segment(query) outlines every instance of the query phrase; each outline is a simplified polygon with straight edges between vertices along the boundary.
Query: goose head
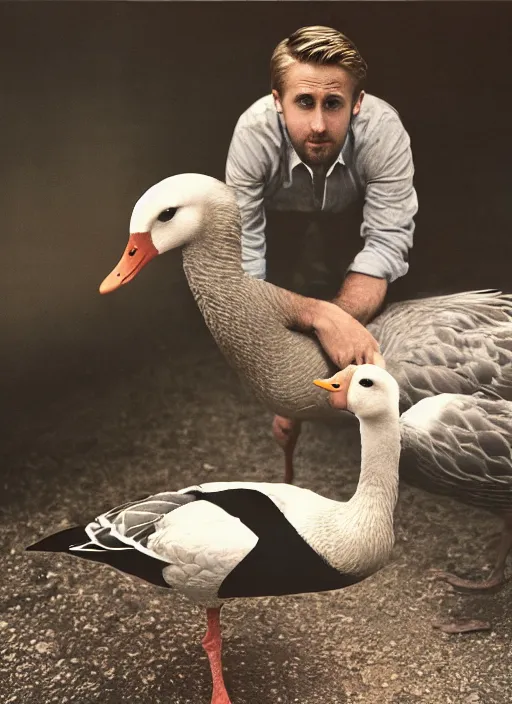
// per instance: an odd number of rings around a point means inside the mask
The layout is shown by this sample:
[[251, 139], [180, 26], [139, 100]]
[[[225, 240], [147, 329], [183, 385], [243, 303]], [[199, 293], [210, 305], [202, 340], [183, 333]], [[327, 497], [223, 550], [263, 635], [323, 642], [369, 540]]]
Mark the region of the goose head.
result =
[[390, 373], [380, 366], [372, 364], [365, 364], [361, 365], [350, 365], [327, 379], [315, 379], [314, 384], [331, 392], [330, 402], [331, 406], [337, 409], [350, 411], [360, 419], [374, 419], [390, 415], [399, 417], [399, 385]]
[[104, 280], [99, 289], [102, 294], [108, 293], [131, 281], [143, 267], [159, 254], [189, 244], [201, 231], [207, 203], [216, 196], [226, 197], [227, 187], [216, 179], [205, 175], [189, 173], [172, 176], [163, 180], [149, 188], [135, 204], [130, 221], [130, 237], [124, 252], [118, 264]]

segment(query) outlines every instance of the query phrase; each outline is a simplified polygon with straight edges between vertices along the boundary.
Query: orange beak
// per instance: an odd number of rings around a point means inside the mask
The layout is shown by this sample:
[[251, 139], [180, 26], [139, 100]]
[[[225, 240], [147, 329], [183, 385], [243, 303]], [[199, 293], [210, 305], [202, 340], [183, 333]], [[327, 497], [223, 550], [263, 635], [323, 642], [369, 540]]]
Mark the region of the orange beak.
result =
[[153, 243], [149, 232], [140, 232], [131, 235], [122, 257], [117, 265], [101, 284], [99, 290], [101, 294], [109, 293], [132, 280], [146, 264], [158, 255], [158, 251]]
[[312, 383], [334, 394], [329, 401], [334, 408], [347, 410], [347, 396], [352, 376], [356, 368], [356, 365], [349, 365], [344, 370], [339, 372], [327, 379], [315, 379]]
[[341, 391], [341, 384], [338, 380], [338, 373], [329, 379], [315, 379], [313, 382], [315, 385], [324, 389], [331, 392], [337, 392]]

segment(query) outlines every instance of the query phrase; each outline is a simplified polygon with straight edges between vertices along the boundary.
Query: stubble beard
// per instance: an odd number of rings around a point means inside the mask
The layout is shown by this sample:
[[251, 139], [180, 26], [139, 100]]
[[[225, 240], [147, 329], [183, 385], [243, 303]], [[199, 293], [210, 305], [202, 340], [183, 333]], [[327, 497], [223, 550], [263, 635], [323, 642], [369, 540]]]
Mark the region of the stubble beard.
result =
[[328, 144], [326, 145], [320, 145], [315, 148], [310, 145], [303, 145], [303, 148], [297, 152], [302, 161], [312, 168], [328, 168], [336, 159], [340, 149], [336, 147], [334, 149], [332, 144]]

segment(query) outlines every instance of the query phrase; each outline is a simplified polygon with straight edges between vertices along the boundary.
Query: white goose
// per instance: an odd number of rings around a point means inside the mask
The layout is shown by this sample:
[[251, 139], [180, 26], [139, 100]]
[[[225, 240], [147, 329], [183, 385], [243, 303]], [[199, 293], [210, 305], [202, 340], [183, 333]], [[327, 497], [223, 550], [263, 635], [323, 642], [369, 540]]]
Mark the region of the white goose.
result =
[[[184, 269], [192, 292], [212, 334], [225, 357], [264, 404], [276, 414], [295, 419], [295, 429], [285, 445], [288, 481], [293, 478], [291, 459], [302, 420], [335, 417], [335, 412], [325, 396], [311, 385], [310, 378], [327, 377], [336, 370], [314, 336], [296, 331], [295, 303], [297, 299], [292, 293], [244, 274], [241, 266], [240, 217], [233, 192], [224, 184], [206, 175], [181, 174], [166, 179], [148, 189], [134, 206], [130, 224], [130, 239], [121, 260], [99, 288], [105, 294], [132, 280], [154, 256], [182, 246]], [[482, 407], [477, 391], [494, 398], [512, 400], [512, 296], [489, 292], [472, 292], [414, 300], [391, 305], [368, 326], [380, 344], [388, 369], [399, 383], [401, 412], [419, 401], [443, 393], [465, 394], [469, 417], [477, 419], [482, 413], [488, 428], [510, 446], [512, 425], [505, 406]], [[409, 420], [424, 430], [406, 434], [406, 423], [402, 423], [402, 441], [409, 443], [406, 455], [421, 458], [415, 463], [400, 466], [403, 478], [434, 493], [445, 493], [468, 504], [483, 505], [482, 494], [489, 496], [485, 507], [505, 519], [502, 548], [495, 573], [502, 575], [511, 533], [512, 511], [510, 491], [512, 468], [509, 456], [495, 462], [495, 446], [464, 432], [465, 418], [451, 406], [438, 418], [442, 405], [424, 403]], [[426, 427], [435, 429], [435, 445], [426, 454], [427, 440], [421, 440]], [[421, 414], [435, 412], [431, 422], [421, 421]], [[475, 482], [480, 484], [482, 491], [474, 493]]]
[[[400, 476], [411, 485], [436, 494], [455, 497], [464, 504], [488, 510], [503, 519], [503, 528], [493, 569], [488, 578], [480, 581], [467, 579], [442, 571], [435, 571], [436, 575], [456, 587], [468, 591], [492, 589], [505, 583], [506, 560], [512, 546], [512, 402], [504, 400], [490, 400], [480, 393], [469, 395], [446, 393], [423, 399], [402, 414], [400, 418], [401, 451]], [[338, 377], [334, 376], [322, 382], [322, 387], [333, 391], [337, 390]], [[343, 397], [335, 394], [329, 399], [333, 408], [343, 408]], [[454, 624], [449, 632], [458, 632]]]
[[207, 609], [208, 631], [202, 643], [209, 657], [213, 683], [212, 704], [230, 704], [222, 676], [220, 610], [225, 601], [232, 598], [294, 594], [339, 589], [358, 583], [385, 565], [394, 543], [393, 516], [398, 494], [398, 467], [400, 450], [398, 384], [386, 371], [375, 365], [349, 366], [327, 385], [325, 379], [314, 382], [329, 389], [342, 391], [338, 407], [352, 411], [359, 418], [361, 434], [361, 471], [356, 492], [348, 502], [337, 502], [289, 484], [238, 482], [207, 483], [173, 492], [165, 492], [112, 509], [84, 527], [77, 527], [61, 531], [30, 546], [29, 550], [66, 552], [82, 558], [99, 561], [163, 587], [172, 587]]

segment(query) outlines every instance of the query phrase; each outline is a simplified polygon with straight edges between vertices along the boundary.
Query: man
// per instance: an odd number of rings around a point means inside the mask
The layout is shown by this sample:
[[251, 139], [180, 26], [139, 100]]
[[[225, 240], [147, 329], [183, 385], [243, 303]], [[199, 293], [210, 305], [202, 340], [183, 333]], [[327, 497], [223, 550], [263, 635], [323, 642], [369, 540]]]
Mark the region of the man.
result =
[[[378, 344], [363, 326], [373, 318], [384, 302], [388, 284], [408, 272], [408, 251], [412, 245], [417, 201], [413, 183], [414, 171], [409, 138], [395, 110], [381, 99], [364, 93], [363, 86], [367, 67], [354, 44], [336, 29], [313, 25], [299, 29], [276, 46], [271, 61], [271, 94], [256, 101], [238, 120], [230, 145], [226, 169], [226, 182], [234, 188], [242, 218], [242, 264], [246, 273], [259, 278], [267, 278], [267, 250], [280, 241], [285, 246], [275, 247], [277, 266], [271, 268], [269, 280], [294, 289], [291, 273], [305, 264], [311, 277], [316, 276], [311, 263], [340, 271], [330, 306], [318, 306], [311, 315], [311, 298], [297, 298], [297, 326], [316, 332], [324, 349], [340, 368], [351, 362], [374, 361]], [[365, 245], [351, 261], [344, 261], [344, 271], [336, 249], [349, 243], [348, 231], [343, 230], [343, 215], [363, 200], [361, 233]], [[309, 250], [313, 241], [326, 235], [324, 228], [332, 233], [322, 262], [315, 262], [309, 251], [300, 259], [304, 235]], [[274, 227], [268, 228], [270, 211], [277, 211], [280, 216], [274, 220]], [[293, 220], [293, 228], [285, 237], [286, 218]], [[277, 423], [283, 431], [287, 423], [282, 419]]]
[[[329, 27], [312, 26], [300, 29], [278, 44], [271, 59], [271, 94], [258, 100], [238, 120], [229, 149], [225, 182], [234, 187], [242, 218], [242, 263], [246, 272], [258, 278], [266, 278], [266, 223], [269, 211], [298, 212], [302, 220], [311, 215], [333, 213], [337, 219], [363, 197], [364, 201], [361, 230], [364, 246], [349, 265], [347, 274], [333, 302], [363, 324], [368, 323], [383, 303], [388, 284], [408, 272], [407, 255], [412, 244], [417, 201], [413, 183], [414, 171], [409, 138], [395, 110], [381, 99], [363, 93], [362, 87], [366, 74], [366, 65], [353, 43], [341, 33]], [[286, 251], [288, 261], [297, 257], [297, 242]], [[343, 243], [344, 233], [341, 227], [337, 234], [338, 241]]]

